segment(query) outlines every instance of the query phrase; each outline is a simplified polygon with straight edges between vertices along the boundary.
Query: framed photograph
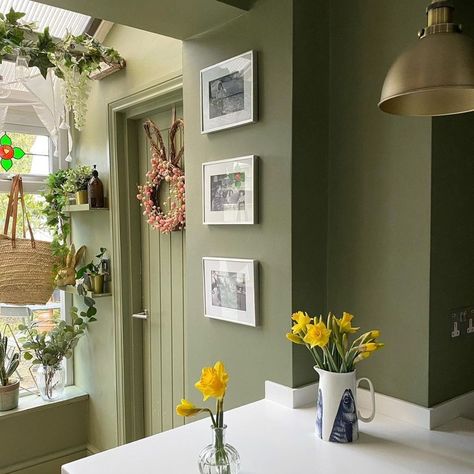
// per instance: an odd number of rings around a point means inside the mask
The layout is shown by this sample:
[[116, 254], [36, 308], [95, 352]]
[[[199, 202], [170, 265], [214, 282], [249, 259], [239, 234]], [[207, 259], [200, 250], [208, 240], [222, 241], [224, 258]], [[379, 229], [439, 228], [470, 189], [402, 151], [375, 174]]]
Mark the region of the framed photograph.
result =
[[209, 133], [258, 121], [257, 120], [257, 72], [256, 54], [253, 50], [204, 69], [200, 71], [201, 93], [201, 133]]
[[257, 168], [257, 156], [252, 155], [236, 158], [205, 163], [202, 165], [203, 195], [202, 209], [203, 209], [203, 224], [254, 224], [257, 220]]
[[203, 257], [203, 264], [204, 311], [206, 317], [251, 326], [257, 326], [257, 306], [258, 268], [257, 261], [246, 259], [219, 258]]

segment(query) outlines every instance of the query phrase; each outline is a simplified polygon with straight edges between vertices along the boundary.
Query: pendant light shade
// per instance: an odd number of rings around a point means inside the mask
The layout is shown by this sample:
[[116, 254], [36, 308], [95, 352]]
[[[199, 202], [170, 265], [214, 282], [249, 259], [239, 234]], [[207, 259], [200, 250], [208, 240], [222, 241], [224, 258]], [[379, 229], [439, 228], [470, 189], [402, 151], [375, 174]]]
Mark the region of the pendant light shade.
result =
[[428, 8], [428, 27], [420, 32], [418, 43], [399, 57], [389, 70], [384, 83], [379, 106], [382, 111], [398, 115], [415, 116], [434, 116], [449, 115], [474, 111], [474, 41], [462, 33], [460, 27], [452, 22], [454, 6], [449, 2], [435, 0]]

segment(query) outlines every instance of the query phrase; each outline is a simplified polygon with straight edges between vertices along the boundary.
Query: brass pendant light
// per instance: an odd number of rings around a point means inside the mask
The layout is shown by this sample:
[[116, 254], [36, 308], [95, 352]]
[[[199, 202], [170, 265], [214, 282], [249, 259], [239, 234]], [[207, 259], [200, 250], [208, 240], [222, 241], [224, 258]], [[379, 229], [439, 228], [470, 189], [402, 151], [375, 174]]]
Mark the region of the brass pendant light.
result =
[[474, 111], [474, 41], [462, 33], [461, 26], [453, 22], [454, 5], [449, 1], [433, 0], [427, 9], [428, 26], [419, 33], [419, 40], [416, 45], [402, 54], [391, 67], [385, 79], [379, 104], [381, 110], [388, 113], [407, 116], [436, 116], [457, 114]]

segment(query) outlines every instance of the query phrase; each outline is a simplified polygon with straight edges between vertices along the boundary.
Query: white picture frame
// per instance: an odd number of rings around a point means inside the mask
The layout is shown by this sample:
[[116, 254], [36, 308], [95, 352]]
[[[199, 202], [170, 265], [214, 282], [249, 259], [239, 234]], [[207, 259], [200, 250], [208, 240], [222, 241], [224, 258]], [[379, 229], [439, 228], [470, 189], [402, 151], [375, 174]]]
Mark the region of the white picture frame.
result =
[[201, 133], [205, 134], [243, 125], [257, 121], [257, 53], [252, 50], [208, 67], [200, 71], [200, 89]]
[[202, 212], [203, 224], [208, 225], [251, 225], [257, 223], [258, 193], [258, 161], [255, 155], [234, 158], [203, 163], [202, 168]]
[[258, 326], [258, 262], [250, 259], [203, 257], [202, 261], [203, 281], [204, 311], [205, 317], [254, 327]]

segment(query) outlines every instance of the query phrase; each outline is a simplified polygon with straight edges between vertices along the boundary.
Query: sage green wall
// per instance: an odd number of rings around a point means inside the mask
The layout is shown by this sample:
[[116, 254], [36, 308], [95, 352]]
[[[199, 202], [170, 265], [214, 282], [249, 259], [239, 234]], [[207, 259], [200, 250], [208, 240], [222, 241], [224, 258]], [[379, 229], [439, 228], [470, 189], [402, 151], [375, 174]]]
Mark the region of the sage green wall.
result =
[[[429, 400], [430, 406], [474, 389], [474, 335], [466, 335], [466, 324], [462, 328], [462, 335], [454, 340], [450, 336], [452, 326], [448, 315], [454, 309], [470, 305], [474, 306], [474, 247], [473, 243], [474, 229], [473, 211], [474, 207], [474, 142], [473, 138], [474, 122], [474, 113], [457, 116], [433, 119], [432, 191], [431, 284], [430, 313], [430, 347]], [[474, 10], [470, 18], [474, 19]]]
[[350, 2], [331, 2], [330, 93], [330, 135], [328, 253], [328, 308], [336, 312], [349, 311], [357, 316], [356, 324], [364, 329], [381, 329], [386, 347], [360, 366], [360, 373], [373, 379], [377, 391], [422, 405], [428, 405], [430, 234], [431, 166], [431, 119], [389, 116], [379, 111], [377, 105], [384, 77], [394, 59], [408, 46], [417, 40], [417, 32], [425, 23], [426, 0], [355, 0]]
[[[187, 360], [188, 396], [197, 399], [199, 395], [193, 387], [202, 367], [220, 359], [224, 361], [230, 373], [230, 385], [226, 399], [228, 406], [240, 405], [264, 397], [264, 379], [290, 385], [292, 381], [292, 366], [291, 345], [285, 342], [284, 335], [288, 330], [291, 307], [291, 202], [292, 82], [292, 2], [288, 0], [259, 0], [250, 12], [219, 29], [183, 44], [184, 114], [187, 126], [185, 136], [187, 188], [187, 232], [186, 236], [187, 270]], [[258, 123], [213, 134], [200, 135], [199, 74], [200, 69], [251, 49], [259, 52], [260, 117]], [[207, 226], [202, 224], [201, 205], [201, 166], [203, 162], [242, 156], [251, 154], [259, 155], [261, 176], [259, 193], [260, 223], [252, 226]], [[203, 256], [254, 258], [260, 262], [260, 310], [261, 324], [258, 329], [205, 318], [203, 314], [203, 301], [201, 260]]]
[[[304, 310], [317, 315], [326, 313], [327, 273], [326, 261], [327, 243], [328, 195], [329, 101], [329, 21], [315, 21], [316, 17], [329, 18], [329, 3], [325, 0], [294, 0], [293, 5], [293, 82], [292, 191], [292, 311]], [[314, 361], [304, 346], [293, 345], [293, 386], [300, 386], [313, 381], [317, 375], [313, 369]]]
[[[76, 162], [96, 164], [107, 189], [109, 169], [108, 147], [107, 104], [158, 83], [173, 76], [179, 75], [181, 70], [181, 42], [169, 38], [123, 26], [115, 25], [109, 34], [105, 43], [116, 48], [128, 60], [126, 69], [102, 81], [94, 82], [88, 104], [89, 109], [85, 128], [76, 138], [74, 155]], [[97, 299], [98, 321], [90, 326], [89, 334], [79, 343], [75, 356], [75, 383], [90, 394], [89, 441], [94, 450], [104, 450], [117, 445], [117, 424], [115, 346], [113, 327], [113, 312], [111, 298]], [[104, 246], [111, 250], [110, 219], [107, 210], [88, 213], [75, 213], [73, 219], [73, 239], [77, 245], [85, 244], [89, 250], [87, 258], [91, 258], [99, 247]]]

